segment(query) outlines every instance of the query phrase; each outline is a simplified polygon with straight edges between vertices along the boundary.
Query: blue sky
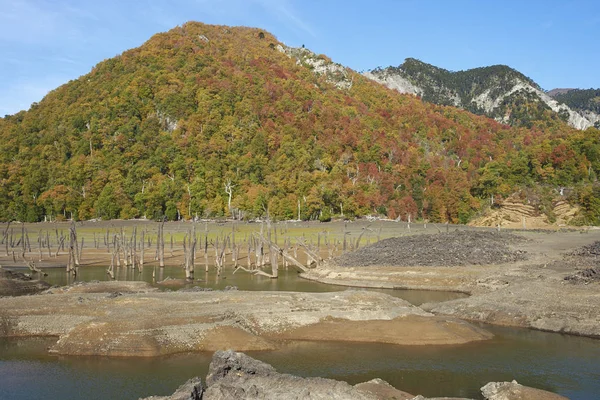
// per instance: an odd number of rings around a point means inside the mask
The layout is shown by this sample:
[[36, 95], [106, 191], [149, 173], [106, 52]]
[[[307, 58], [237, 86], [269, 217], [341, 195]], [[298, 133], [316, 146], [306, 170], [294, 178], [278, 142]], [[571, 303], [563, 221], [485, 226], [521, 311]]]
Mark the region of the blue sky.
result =
[[308, 47], [358, 71], [402, 63], [405, 58], [412, 57], [451, 70], [459, 70], [494, 64], [507, 64], [532, 78], [545, 89], [560, 87], [600, 88], [600, 1], [594, 0], [382, 0], [378, 1], [330, 0], [143, 0], [135, 1], [95, 0], [0, 0], [0, 116], [28, 108], [32, 102], [40, 101], [48, 91], [88, 72], [97, 63], [143, 43], [154, 33], [165, 31], [190, 20], [214, 24], [255, 26], [268, 30], [288, 45]]

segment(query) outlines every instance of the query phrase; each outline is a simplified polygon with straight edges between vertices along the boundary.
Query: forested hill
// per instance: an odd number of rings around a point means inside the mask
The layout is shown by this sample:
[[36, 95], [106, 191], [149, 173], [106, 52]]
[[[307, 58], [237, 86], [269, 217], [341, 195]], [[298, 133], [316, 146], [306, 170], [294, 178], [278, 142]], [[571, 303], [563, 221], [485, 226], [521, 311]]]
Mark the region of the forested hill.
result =
[[565, 104], [573, 109], [584, 112], [594, 113], [600, 115], [600, 89], [566, 89], [562, 91], [558, 90], [551, 94], [552, 97], [558, 101]]
[[165, 33], [157, 34], [140, 47], [98, 64], [90, 73], [55, 89], [30, 109], [0, 120], [0, 219], [38, 221], [47, 216], [77, 218], [176, 218], [230, 216], [285, 218], [327, 219], [332, 215], [351, 217], [378, 213], [394, 218], [426, 218], [432, 221], [466, 222], [493, 196], [499, 200], [520, 190], [533, 202], [551, 201], [558, 186], [573, 188], [570, 200], [583, 205], [588, 219], [600, 208], [594, 195], [596, 176], [600, 169], [599, 130], [576, 131], [561, 123], [549, 123], [546, 128], [514, 128], [455, 108], [427, 104], [413, 96], [401, 95], [307, 50], [286, 48], [265, 30], [189, 23]]
[[591, 126], [600, 127], [600, 112], [592, 108], [573, 107], [573, 102], [564, 101], [558, 96], [552, 97], [552, 93], [546, 93], [532, 80], [521, 73], [505, 65], [497, 65], [453, 72], [410, 58], [398, 67], [378, 68], [365, 74], [371, 78], [403, 93], [410, 93], [418, 95], [426, 101], [436, 104], [456, 106], [480, 115], [484, 115], [514, 126], [532, 127], [537, 124], [555, 120], [561, 120], [578, 129], [586, 129]]

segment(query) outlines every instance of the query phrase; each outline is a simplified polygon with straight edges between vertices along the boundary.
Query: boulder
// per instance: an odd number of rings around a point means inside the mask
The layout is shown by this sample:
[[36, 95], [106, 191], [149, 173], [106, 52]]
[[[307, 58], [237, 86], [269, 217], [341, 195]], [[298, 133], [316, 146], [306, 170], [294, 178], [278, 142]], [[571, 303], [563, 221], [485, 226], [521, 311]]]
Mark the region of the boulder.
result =
[[379, 399], [384, 400], [412, 400], [415, 396], [406, 392], [397, 389], [384, 380], [376, 378], [366, 382], [365, 382], [354, 385], [355, 388], [362, 392], [375, 396]]
[[529, 387], [518, 384], [514, 379], [512, 382], [491, 382], [480, 388], [485, 399], [490, 400], [566, 400], [567, 398], [557, 394], [539, 389]]
[[204, 389], [200, 378], [196, 377], [189, 380], [184, 384], [179, 387], [173, 395], [169, 396], [154, 396], [148, 397], [142, 400], [202, 400], [203, 394]]
[[203, 400], [250, 399], [286, 399], [359, 400], [372, 400], [379, 399], [375, 395], [361, 391], [345, 382], [321, 378], [303, 378], [291, 375], [279, 373], [270, 365], [254, 359], [242, 353], [227, 350], [216, 352], [210, 365], [206, 381], [208, 387], [204, 394]]

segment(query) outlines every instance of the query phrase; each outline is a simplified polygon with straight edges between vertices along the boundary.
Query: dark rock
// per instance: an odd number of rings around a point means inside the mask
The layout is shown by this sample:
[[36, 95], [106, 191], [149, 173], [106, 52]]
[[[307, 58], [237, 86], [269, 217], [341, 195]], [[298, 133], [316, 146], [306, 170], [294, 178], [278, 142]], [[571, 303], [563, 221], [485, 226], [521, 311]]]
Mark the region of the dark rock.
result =
[[600, 268], [588, 268], [565, 277], [564, 280], [577, 284], [587, 284], [596, 281], [600, 281]]
[[206, 380], [206, 383], [208, 387], [225, 378], [232, 372], [237, 376], [248, 375], [258, 375], [268, 376], [276, 371], [272, 366], [263, 362], [254, 359], [242, 353], [226, 350], [228, 351], [218, 351], [214, 353]]
[[216, 352], [210, 365], [206, 382], [208, 387], [204, 394], [203, 400], [256, 399], [311, 399], [334, 400], [373, 400], [378, 399], [374, 395], [362, 392], [347, 383], [323, 378], [303, 378], [279, 373], [270, 365], [251, 358], [244, 354], [229, 350]]

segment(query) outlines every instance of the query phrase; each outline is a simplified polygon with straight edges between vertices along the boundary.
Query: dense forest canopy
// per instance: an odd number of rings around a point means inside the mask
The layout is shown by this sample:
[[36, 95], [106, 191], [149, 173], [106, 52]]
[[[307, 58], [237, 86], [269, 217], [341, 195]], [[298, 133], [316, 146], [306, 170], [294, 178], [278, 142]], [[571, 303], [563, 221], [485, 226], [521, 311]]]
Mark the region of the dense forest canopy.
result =
[[573, 188], [571, 201], [583, 206], [587, 222], [597, 222], [600, 207], [596, 177], [600, 169], [600, 130], [575, 131], [556, 119], [528, 128], [511, 127], [454, 108], [428, 104], [413, 96], [401, 95], [349, 70], [351, 86], [342, 90], [313, 71], [310, 64], [300, 63], [278, 50], [279, 42], [271, 34], [257, 29], [187, 23], [166, 33], [157, 34], [140, 47], [98, 64], [91, 72], [52, 91], [29, 110], [0, 119], [0, 220], [40, 221], [47, 216], [81, 219], [102, 218], [166, 217], [170, 219], [220, 216], [327, 219], [334, 215], [353, 217], [379, 213], [394, 218], [426, 218], [432, 221], [467, 222], [493, 195], [497, 200], [522, 190], [548, 200], [559, 186]]

